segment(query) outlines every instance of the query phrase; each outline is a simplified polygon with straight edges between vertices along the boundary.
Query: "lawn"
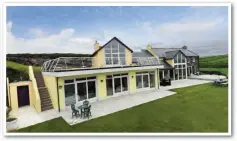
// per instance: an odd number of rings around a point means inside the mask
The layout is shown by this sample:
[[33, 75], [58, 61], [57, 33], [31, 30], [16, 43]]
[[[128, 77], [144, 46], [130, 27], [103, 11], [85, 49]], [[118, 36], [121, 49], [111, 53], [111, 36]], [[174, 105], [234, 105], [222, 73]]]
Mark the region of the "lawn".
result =
[[200, 68], [201, 72], [202, 70], [205, 71], [217, 71], [225, 73], [227, 76], [228, 74], [228, 68]]
[[[10, 82], [12, 82], [16, 80], [20, 81], [21, 80], [29, 80], [28, 67], [27, 65], [20, 64], [15, 62], [9, 61], [7, 61], [6, 63], [7, 69], [6, 67], [7, 71], [7, 77], [8, 77]], [[40, 67], [33, 67], [35, 71], [40, 71]]]
[[98, 118], [85, 122], [70, 126], [61, 118], [58, 118], [42, 123], [29, 127], [18, 130], [16, 132], [228, 132], [228, 88], [219, 87], [213, 86], [209, 83], [210, 84], [205, 84], [171, 90], [177, 92], [177, 94], [161, 99], [144, 104], [128, 109]]
[[219, 56], [214, 56], [200, 57], [199, 62], [201, 68], [228, 68], [228, 55], [217, 55]]
[[200, 67], [201, 72], [202, 71], [218, 71], [226, 74], [227, 76], [228, 74], [228, 55], [217, 55], [219, 56], [214, 56], [200, 57], [199, 63]]
[[[14, 62], [10, 61], [6, 61], [6, 63], [7, 67], [11, 68], [15, 70], [22, 71], [27, 74], [28, 74], [28, 66], [26, 65], [21, 64]], [[33, 70], [40, 71], [40, 67], [34, 67], [36, 66], [32, 67], [35, 69]]]

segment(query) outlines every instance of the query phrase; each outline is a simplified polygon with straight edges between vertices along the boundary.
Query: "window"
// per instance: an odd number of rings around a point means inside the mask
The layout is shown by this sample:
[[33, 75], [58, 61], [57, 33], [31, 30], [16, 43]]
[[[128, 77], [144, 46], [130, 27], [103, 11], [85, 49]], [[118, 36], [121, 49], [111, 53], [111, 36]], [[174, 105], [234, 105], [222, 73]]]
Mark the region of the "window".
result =
[[113, 41], [106, 46], [105, 47], [105, 61], [106, 65], [125, 65], [125, 47], [117, 42], [118, 41]]
[[75, 79], [68, 80], [64, 80], [64, 84], [65, 100], [65, 104], [68, 106], [72, 104], [74, 104], [78, 101], [82, 101], [86, 99], [91, 99], [96, 97], [96, 78], [95, 76], [91, 76], [91, 77], [80, 78], [76, 78], [76, 81], [73, 80]]

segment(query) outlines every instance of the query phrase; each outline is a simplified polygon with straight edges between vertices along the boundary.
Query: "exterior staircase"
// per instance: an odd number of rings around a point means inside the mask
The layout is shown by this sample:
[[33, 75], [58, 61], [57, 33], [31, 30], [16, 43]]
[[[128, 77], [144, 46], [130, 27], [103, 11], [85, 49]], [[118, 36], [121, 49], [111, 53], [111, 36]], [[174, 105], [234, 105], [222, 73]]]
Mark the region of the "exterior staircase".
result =
[[53, 109], [52, 103], [50, 97], [47, 87], [45, 85], [43, 77], [41, 72], [34, 72], [34, 74], [37, 84], [40, 97], [41, 103], [41, 110], [42, 112], [48, 110]]

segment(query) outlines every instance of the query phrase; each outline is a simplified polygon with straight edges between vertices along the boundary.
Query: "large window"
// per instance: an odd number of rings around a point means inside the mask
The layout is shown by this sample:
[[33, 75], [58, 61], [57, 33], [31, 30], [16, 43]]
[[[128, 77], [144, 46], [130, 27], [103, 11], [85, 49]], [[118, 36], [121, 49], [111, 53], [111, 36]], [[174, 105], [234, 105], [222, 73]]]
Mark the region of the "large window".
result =
[[105, 61], [106, 65], [110, 66], [111, 65], [125, 65], [125, 47], [116, 41], [112, 41], [107, 45], [105, 47]]
[[155, 73], [153, 72], [139, 72], [137, 73], [136, 74], [136, 85], [137, 89], [146, 88], [152, 87], [151, 88], [155, 87]]
[[107, 75], [106, 78], [107, 94], [107, 96], [111, 96], [117, 93], [123, 93], [128, 91], [128, 75], [126, 72], [125, 74], [121, 74]]
[[65, 103], [67, 106], [71, 104], [75, 104], [78, 101], [82, 101], [88, 99], [96, 98], [96, 77], [89, 77], [85, 78], [81, 78], [66, 80], [64, 81], [65, 97]]
[[174, 60], [174, 76], [175, 80], [184, 79], [186, 79], [187, 71], [186, 72], [187, 66], [186, 62], [187, 62], [186, 56], [179, 52], [175, 57]]

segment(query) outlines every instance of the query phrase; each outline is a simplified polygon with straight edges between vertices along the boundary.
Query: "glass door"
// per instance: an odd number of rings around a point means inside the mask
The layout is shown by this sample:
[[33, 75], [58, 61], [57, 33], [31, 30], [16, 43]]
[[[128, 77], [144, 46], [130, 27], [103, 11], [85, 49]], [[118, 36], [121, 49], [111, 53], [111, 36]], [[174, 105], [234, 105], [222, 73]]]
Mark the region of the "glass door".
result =
[[106, 82], [107, 92], [107, 96], [112, 96], [113, 94], [113, 82], [112, 75], [109, 79], [107, 76]]
[[121, 82], [122, 80], [122, 92], [124, 92], [128, 91], [128, 79], [127, 78], [129, 77], [122, 77]]
[[77, 95], [78, 101], [82, 101], [86, 99], [87, 99], [87, 89], [86, 82], [79, 82], [81, 83], [77, 83]]
[[143, 77], [143, 88], [145, 88], [149, 87], [149, 75], [148, 74], [144, 74]]
[[120, 77], [116, 77], [115, 79], [114, 77], [114, 92], [117, 93], [121, 93], [122, 92], [121, 83], [121, 78]]

